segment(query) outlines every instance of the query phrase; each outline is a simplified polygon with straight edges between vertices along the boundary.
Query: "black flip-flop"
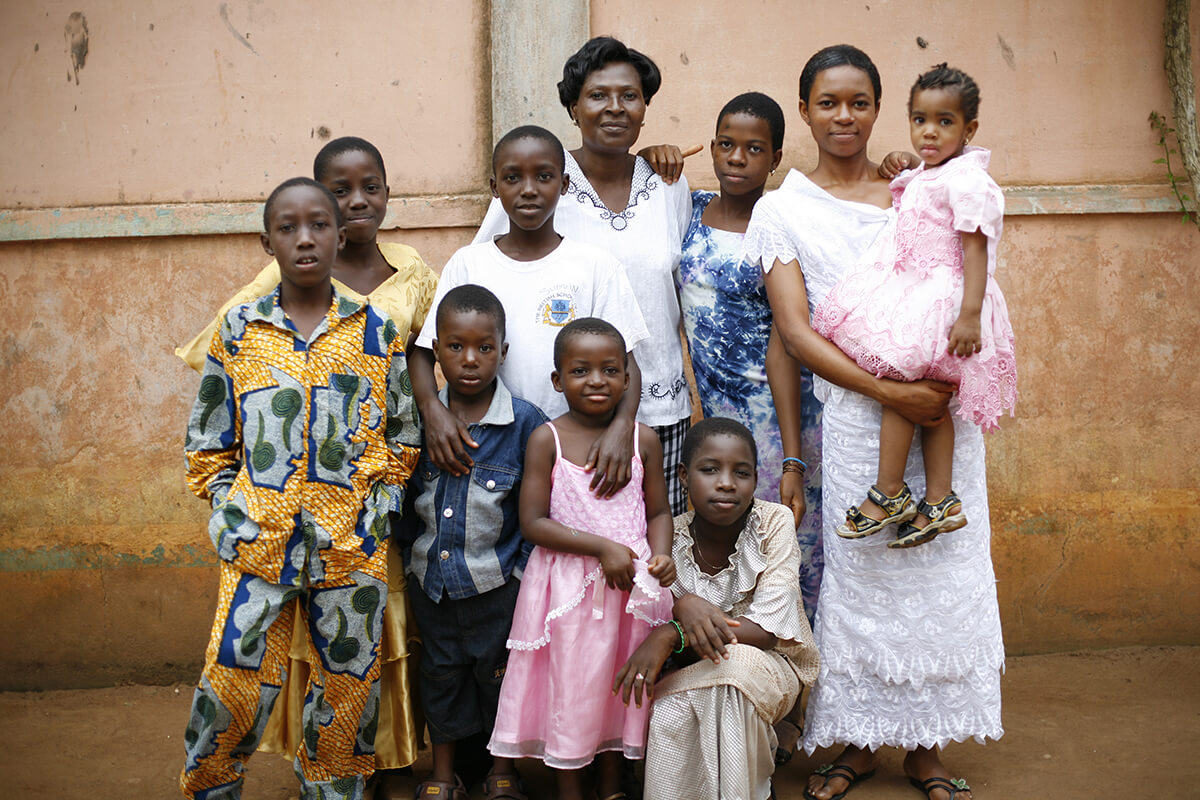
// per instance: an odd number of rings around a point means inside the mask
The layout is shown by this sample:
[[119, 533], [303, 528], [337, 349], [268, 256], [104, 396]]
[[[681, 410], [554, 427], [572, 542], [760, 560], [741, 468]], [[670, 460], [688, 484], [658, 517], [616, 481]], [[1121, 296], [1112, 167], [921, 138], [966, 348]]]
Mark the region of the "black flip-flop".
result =
[[[844, 764], [823, 765], [815, 770], [814, 774], [821, 774], [824, 780], [821, 788], [825, 787], [831, 779], [836, 777], [848, 781], [847, 787], [841, 792], [831, 796], [828, 800], [841, 800], [857, 784], [874, 776], [876, 770], [872, 769], [860, 775], [852, 768]], [[804, 794], [805, 800], [819, 800], [805, 787]]]
[[948, 793], [948, 800], [954, 800], [958, 793], [971, 791], [965, 780], [960, 778], [950, 779], [939, 777], [933, 777], [923, 781], [913, 778], [909, 778], [909, 782], [916, 788], [924, 793], [928, 798], [932, 798], [931, 792], [935, 789], [940, 789]]

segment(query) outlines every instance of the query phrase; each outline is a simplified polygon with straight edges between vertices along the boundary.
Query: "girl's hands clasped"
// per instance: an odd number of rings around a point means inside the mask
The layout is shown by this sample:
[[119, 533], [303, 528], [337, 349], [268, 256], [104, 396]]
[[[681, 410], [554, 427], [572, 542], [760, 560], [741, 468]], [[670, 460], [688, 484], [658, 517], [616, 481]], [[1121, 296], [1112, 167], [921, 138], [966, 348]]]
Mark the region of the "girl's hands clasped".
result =
[[675, 601], [674, 614], [684, 631], [687, 644], [697, 655], [719, 664], [722, 659], [729, 657], [725, 645], [737, 643], [737, 638], [732, 629], [741, 625], [738, 620], [730, 617], [712, 604], [696, 595], [686, 594]]

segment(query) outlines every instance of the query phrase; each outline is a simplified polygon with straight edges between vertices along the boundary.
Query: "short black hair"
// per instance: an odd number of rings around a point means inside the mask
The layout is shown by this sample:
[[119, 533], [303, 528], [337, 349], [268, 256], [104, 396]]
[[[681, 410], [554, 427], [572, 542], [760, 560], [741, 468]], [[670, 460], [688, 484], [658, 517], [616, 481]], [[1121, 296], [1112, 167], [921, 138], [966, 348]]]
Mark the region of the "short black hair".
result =
[[910, 92], [908, 107], [911, 113], [912, 99], [917, 91], [938, 88], [957, 93], [964, 118], [964, 122], [969, 123], [977, 118], [980, 101], [979, 88], [973, 79], [960, 69], [950, 67], [944, 62], [933, 67], [923, 74], [919, 75]]
[[523, 139], [536, 139], [544, 141], [556, 155], [556, 160], [561, 172], [565, 172], [565, 156], [562, 144], [556, 135], [544, 128], [536, 125], [524, 125], [511, 130], [499, 139], [494, 148], [492, 158], [492, 169], [494, 175], [498, 156], [502, 148], [511, 142]]
[[475, 284], [463, 284], [452, 289], [446, 293], [440, 302], [436, 314], [435, 325], [439, 335], [444, 321], [449, 314], [458, 313], [479, 313], [493, 317], [503, 340], [506, 334], [506, 316], [502, 303], [493, 292], [482, 286]]
[[875, 105], [879, 106], [882, 96], [882, 87], [878, 70], [867, 54], [852, 45], [843, 44], [826, 47], [820, 50], [811, 57], [805, 65], [799, 79], [799, 97], [807, 104], [817, 75], [824, 71], [835, 67], [847, 65], [855, 67], [865, 72], [871, 81], [875, 94]]
[[563, 68], [563, 78], [557, 85], [560, 102], [569, 111], [571, 106], [577, 102], [587, 77], [592, 73], [612, 63], [629, 63], [639, 75], [644, 100], [648, 104], [661, 85], [661, 72], [653, 60], [638, 51], [628, 47], [618, 39], [608, 36], [600, 36], [590, 40], [566, 61]]
[[319, 181], [323, 181], [334, 158], [348, 152], [363, 152], [373, 159], [379, 167], [381, 177], [386, 184], [386, 170], [383, 159], [378, 149], [372, 144], [366, 140], [358, 137], [349, 136], [335, 139], [323, 146], [314, 159], [313, 168], [313, 177]]
[[626, 365], [628, 364], [628, 356], [626, 344], [623, 336], [617, 328], [605, 320], [594, 317], [583, 317], [571, 321], [560, 330], [555, 339], [553, 353], [553, 361], [555, 370], [560, 370], [567, 348], [572, 340], [585, 335], [596, 335], [607, 336], [617, 341], [623, 354]]
[[718, 131], [723, 119], [728, 115], [742, 113], [764, 120], [771, 131], [772, 150], [777, 151], [783, 148], [785, 125], [784, 113], [778, 103], [768, 95], [758, 92], [747, 92], [734, 97], [721, 110], [717, 119]]
[[713, 417], [702, 420], [689, 428], [681, 448], [681, 463], [685, 468], [689, 468], [697, 451], [703, 443], [714, 437], [724, 435], [732, 436], [743, 439], [749, 447], [755, 464], [758, 460], [758, 449], [753, 435], [745, 425], [733, 419], [722, 417]]
[[276, 187], [267, 198], [263, 210], [263, 227], [265, 232], [270, 233], [270, 215], [278, 196], [287, 189], [304, 186], [311, 187], [319, 190], [331, 204], [337, 226], [343, 227], [345, 222], [336, 198], [329, 189], [322, 184], [311, 178], [305, 177], [295, 177], [285, 181]]

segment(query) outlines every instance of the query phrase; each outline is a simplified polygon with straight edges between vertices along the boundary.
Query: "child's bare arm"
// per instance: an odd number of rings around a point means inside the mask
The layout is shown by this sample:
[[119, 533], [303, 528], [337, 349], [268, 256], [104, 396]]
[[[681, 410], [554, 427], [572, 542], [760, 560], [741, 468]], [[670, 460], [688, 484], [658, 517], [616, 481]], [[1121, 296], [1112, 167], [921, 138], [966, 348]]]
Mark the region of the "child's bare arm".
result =
[[737, 630], [737, 643], [749, 645], [762, 650], [770, 650], [774, 648], [777, 642], [777, 637], [764, 629], [757, 623], [744, 616], [736, 618], [739, 623]]
[[641, 383], [641, 372], [633, 353], [629, 353], [627, 371], [629, 375], [629, 384], [617, 407], [613, 421], [589, 450], [585, 467], [594, 471], [590, 487], [600, 497], [610, 497], [626, 486], [631, 478], [632, 436], [640, 403]]
[[525, 468], [522, 477], [519, 506], [520, 524], [523, 537], [532, 544], [554, 550], [599, 558], [609, 585], [627, 592], [631, 589], [634, 572], [633, 559], [635, 555], [631, 549], [612, 540], [570, 527], [549, 518], [549, 508], [552, 470], [555, 456], [553, 433], [544, 425], [535, 430], [527, 442], [525, 456]]
[[987, 236], [977, 229], [974, 233], [962, 233], [963, 257], [963, 297], [959, 315], [950, 332], [947, 352], [964, 357], [970, 356], [981, 350], [981, 319], [982, 305], [987, 283]]
[[[766, 357], [766, 369], [768, 382], [777, 416], [784, 457], [802, 458], [801, 449], [802, 416], [801, 399], [801, 364], [786, 353], [777, 329], [773, 325]], [[805, 475], [800, 472], [784, 471], [780, 477], [780, 503], [790, 508], [797, 528], [806, 510], [805, 487]]]
[[672, 557], [673, 525], [665, 477], [658, 465], [662, 464], [663, 457], [661, 445], [655, 432], [647, 426], [639, 425], [639, 446], [644, 467], [643, 489], [645, 498], [647, 521], [647, 537], [652, 556], [649, 562], [649, 571], [663, 587], [669, 586], [675, 581], [676, 571]]
[[440, 469], [456, 476], [466, 475], [473, 465], [473, 460], [465, 447], [477, 448], [478, 444], [471, 438], [467, 426], [459, 420], [438, 399], [434, 367], [435, 360], [432, 350], [415, 346], [409, 355], [409, 369], [415, 401], [420, 411], [425, 432], [425, 446], [434, 465]]

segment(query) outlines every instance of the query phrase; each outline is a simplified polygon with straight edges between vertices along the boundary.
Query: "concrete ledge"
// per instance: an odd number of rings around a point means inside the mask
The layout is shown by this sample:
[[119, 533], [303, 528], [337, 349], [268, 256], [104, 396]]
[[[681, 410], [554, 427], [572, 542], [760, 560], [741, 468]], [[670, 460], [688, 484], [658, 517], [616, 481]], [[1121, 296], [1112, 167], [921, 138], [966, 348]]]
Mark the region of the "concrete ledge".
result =
[[[261, 229], [261, 202], [232, 202], [35, 209], [0, 209], [0, 242], [69, 239], [259, 233]], [[1059, 185], [1005, 186], [1008, 216], [1101, 214], [1175, 213], [1179, 209], [1167, 185], [1139, 185], [1102, 184], [1098, 185]], [[391, 199], [383, 229], [475, 228], [482, 220], [491, 197], [486, 193], [414, 196]]]
[[[259, 233], [262, 229], [262, 202], [230, 202], [146, 205], [102, 206], [42, 209], [0, 209], [0, 241], [32, 241], [37, 240]], [[487, 193], [471, 194], [415, 196], [389, 200], [387, 216], [381, 230], [476, 227], [484, 216], [490, 197]]]

